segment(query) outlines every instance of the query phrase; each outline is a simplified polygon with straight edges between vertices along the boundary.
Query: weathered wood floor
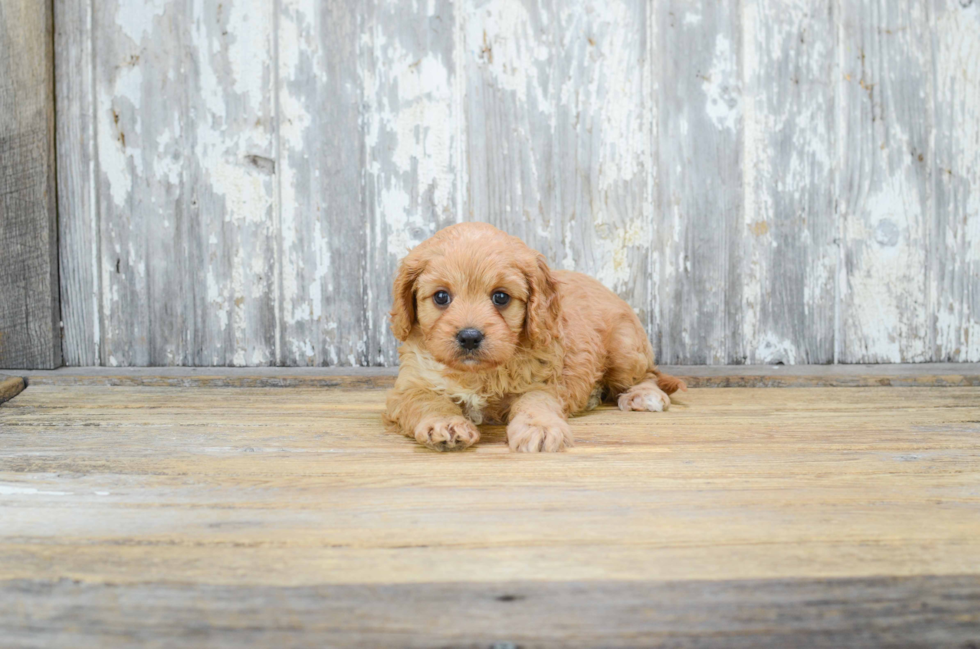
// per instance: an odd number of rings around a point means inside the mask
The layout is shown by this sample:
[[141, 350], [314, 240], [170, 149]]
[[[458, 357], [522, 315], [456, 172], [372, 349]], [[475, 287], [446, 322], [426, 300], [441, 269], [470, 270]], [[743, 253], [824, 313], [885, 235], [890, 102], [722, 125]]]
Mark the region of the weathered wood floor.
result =
[[487, 429], [480, 447], [464, 453], [436, 454], [382, 430], [379, 415], [384, 393], [380, 390], [65, 386], [34, 385], [0, 408], [0, 646], [9, 647], [218, 646], [651, 646], [973, 646], [980, 641], [980, 388], [695, 389], [683, 395], [667, 414], [646, 414], [601, 410], [573, 421], [578, 447], [562, 455], [513, 455], [506, 450], [502, 429]]

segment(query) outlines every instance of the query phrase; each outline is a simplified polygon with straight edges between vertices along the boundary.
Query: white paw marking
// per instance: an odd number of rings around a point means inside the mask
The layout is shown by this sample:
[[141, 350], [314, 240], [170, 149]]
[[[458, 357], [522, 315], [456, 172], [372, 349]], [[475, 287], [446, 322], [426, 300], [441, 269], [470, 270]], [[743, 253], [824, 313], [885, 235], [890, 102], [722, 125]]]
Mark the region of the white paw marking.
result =
[[519, 414], [507, 427], [508, 444], [511, 450], [517, 452], [558, 452], [572, 446], [573, 442], [571, 431], [566, 420], [557, 416], [550, 417], [546, 416], [532, 417], [525, 414]]
[[452, 417], [445, 419], [432, 419], [418, 423], [414, 432], [416, 440], [421, 444], [438, 451], [465, 449], [479, 441], [480, 435], [479, 430], [468, 420], [462, 417]]
[[663, 412], [668, 410], [671, 402], [669, 396], [658, 387], [650, 384], [641, 384], [634, 387], [619, 396], [618, 403], [620, 409], [626, 411], [636, 411]]
[[663, 396], [655, 394], [646, 394], [643, 399], [643, 403], [647, 411], [662, 412], [669, 408], [669, 399], [666, 399], [666, 395]]

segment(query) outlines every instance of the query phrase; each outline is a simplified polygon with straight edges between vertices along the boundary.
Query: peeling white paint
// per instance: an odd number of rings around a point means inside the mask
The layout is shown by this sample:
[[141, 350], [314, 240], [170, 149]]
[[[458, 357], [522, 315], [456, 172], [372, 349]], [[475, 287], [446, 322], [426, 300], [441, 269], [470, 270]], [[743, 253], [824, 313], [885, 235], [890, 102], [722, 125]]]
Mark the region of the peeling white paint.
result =
[[[597, 247], [601, 251], [600, 258], [604, 260], [602, 266], [595, 271], [595, 277], [602, 283], [613, 291], [624, 291], [631, 279], [633, 269], [629, 262], [629, 253], [632, 248], [643, 245], [647, 245], [650, 239], [650, 230], [649, 225], [638, 218], [630, 221], [623, 227], [615, 229], [610, 237], [606, 238], [601, 237], [595, 242]], [[600, 223], [597, 227], [604, 225]]]
[[771, 332], [765, 332], [757, 341], [753, 356], [753, 362], [772, 365], [779, 364], [791, 365], [802, 361], [793, 342], [779, 337]]
[[741, 107], [741, 90], [736, 57], [727, 34], [718, 34], [715, 41], [713, 60], [708, 72], [702, 79], [702, 88], [706, 97], [705, 112], [717, 128], [735, 131], [740, 127]]
[[[379, 215], [388, 234], [388, 253], [397, 259], [434, 232], [418, 204], [413, 202], [403, 179], [416, 175], [413, 184], [419, 193], [431, 192], [431, 201], [436, 212], [451, 214], [455, 209], [455, 147], [453, 141], [456, 131], [454, 124], [451, 72], [442, 60], [432, 55], [416, 58], [414, 54], [402, 48], [398, 41], [380, 38], [382, 58], [389, 63], [391, 76], [387, 78], [371, 75], [365, 77], [365, 82], [374, 82], [378, 102], [369, 121], [368, 144], [375, 145], [383, 132], [396, 143], [389, 160], [400, 178], [393, 175], [381, 176], [381, 168], [375, 167], [380, 186]], [[390, 94], [380, 85], [382, 81], [397, 92], [397, 104], [392, 103]]]
[[946, 217], [946, 227], [935, 233], [934, 256], [943, 272], [930, 294], [930, 310], [935, 314], [936, 350], [942, 360], [980, 362], [980, 190], [980, 43], [980, 2], [945, 4], [945, 11], [938, 11], [935, 20], [935, 68], [937, 72], [936, 95], [937, 109], [953, 132], [937, 134], [937, 211]]
[[564, 234], [564, 255], [561, 264], [562, 268], [566, 270], [576, 270], [576, 262], [574, 253], [575, 243], [575, 235], [573, 231], [574, 220], [567, 222]]
[[[768, 285], [768, 252], [753, 238], [752, 223], [767, 223], [773, 216], [770, 193], [766, 190], [773, 179], [769, 165], [769, 148], [766, 136], [771, 132], [767, 127], [771, 117], [766, 110], [766, 96], [761, 87], [768, 79], [759, 79], [760, 55], [757, 49], [758, 7], [755, 1], [747, 0], [743, 6], [742, 17], [743, 34], [742, 45], [742, 86], [747, 91], [742, 124], [742, 187], [743, 231], [739, 234], [746, 239], [747, 258], [741, 263], [744, 276], [742, 291], [742, 329], [744, 337], [742, 352], [750, 362], [762, 362], [761, 355], [765, 353], [766, 337], [760, 338], [760, 314], [765, 298], [764, 285]], [[716, 125], [720, 127], [718, 119], [712, 118]], [[749, 349], [757, 343], [757, 350]], [[770, 340], [774, 334], [768, 333]]]
[[594, 49], [598, 49], [600, 58], [591, 79], [591, 91], [599, 101], [601, 132], [598, 181], [600, 192], [608, 192], [629, 183], [643, 171], [650, 145], [645, 113], [648, 108], [643, 102], [643, 76], [637, 73], [645, 53], [641, 45], [640, 34], [633, 22], [631, 12], [622, 0], [610, 0], [595, 4], [596, 11], [588, 16], [596, 34]]
[[267, 96], [266, 86], [269, 70], [269, 53], [272, 49], [273, 39], [272, 29], [275, 23], [272, 15], [273, 6], [269, 6], [265, 11], [257, 11], [255, 4], [240, 2], [228, 2], [220, 5], [227, 10], [227, 25], [223, 30], [235, 36], [228, 39], [228, 55], [233, 83], [233, 90], [247, 100], [261, 100]]
[[[138, 177], [143, 176], [143, 161], [136, 137], [140, 130], [140, 113], [143, 78], [141, 68], [127, 66], [118, 71], [111, 90], [99, 89], [99, 113], [101, 120], [98, 130], [98, 143], [100, 167], [108, 183], [109, 192], [115, 205], [120, 208], [125, 207], [130, 195], [134, 175]], [[130, 115], [134, 121], [130, 130]]]
[[156, 19], [162, 17], [171, 4], [171, 0], [143, 0], [136, 2], [129, 0], [120, 0], [115, 18], [116, 22], [123, 34], [136, 43], [141, 43], [144, 37], [153, 31], [153, 26]]
[[701, 14], [690, 11], [686, 11], [684, 15], [683, 20], [683, 25], [687, 26], [698, 25], [701, 23], [703, 18]]
[[470, 56], [481, 62], [481, 66], [500, 88], [513, 92], [518, 102], [525, 103], [531, 100], [537, 111], [554, 116], [542, 79], [549, 69], [549, 49], [538, 41], [539, 34], [548, 32], [547, 12], [540, 12], [541, 25], [535, 25], [525, 4], [519, 0], [492, 0], [485, 3], [466, 3], [467, 12], [464, 17], [466, 28], [466, 41]]
[[[847, 336], [863, 345], [863, 357], [880, 362], [920, 362], [928, 359], [927, 316], [921, 297], [926, 263], [922, 230], [921, 199], [913, 182], [899, 173], [884, 180], [863, 202], [861, 218], [847, 218], [845, 236], [855, 258], [854, 268], [848, 277], [845, 298], [850, 310], [845, 324]], [[882, 235], [882, 225], [889, 232]]]

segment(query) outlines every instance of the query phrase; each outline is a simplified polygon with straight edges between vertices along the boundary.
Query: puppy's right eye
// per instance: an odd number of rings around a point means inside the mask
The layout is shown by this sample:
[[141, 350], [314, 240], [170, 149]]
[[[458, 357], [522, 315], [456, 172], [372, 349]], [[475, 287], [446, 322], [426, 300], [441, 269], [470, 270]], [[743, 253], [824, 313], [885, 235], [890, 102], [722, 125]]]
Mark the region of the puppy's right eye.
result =
[[450, 294], [446, 291], [440, 290], [433, 295], [433, 299], [434, 303], [438, 306], [447, 306], [451, 302], [451, 298]]

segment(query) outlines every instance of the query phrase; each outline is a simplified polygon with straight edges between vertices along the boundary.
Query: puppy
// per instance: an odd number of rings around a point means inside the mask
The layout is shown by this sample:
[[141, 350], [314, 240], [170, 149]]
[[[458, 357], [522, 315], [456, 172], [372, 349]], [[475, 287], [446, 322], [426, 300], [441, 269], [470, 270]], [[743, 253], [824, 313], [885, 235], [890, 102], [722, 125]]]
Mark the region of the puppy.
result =
[[522, 452], [561, 451], [573, 444], [567, 416], [595, 408], [604, 399], [617, 400], [620, 410], [665, 411], [671, 403], [669, 394], [686, 387], [682, 380], [657, 372], [648, 336], [630, 306], [594, 279], [580, 273], [550, 270], [543, 256], [515, 238], [485, 223], [464, 223], [445, 228], [412, 250], [402, 261], [393, 286], [392, 332], [400, 342], [400, 368], [394, 389], [387, 396], [385, 423], [435, 450], [464, 449], [478, 442], [480, 423], [506, 423], [509, 448]]

